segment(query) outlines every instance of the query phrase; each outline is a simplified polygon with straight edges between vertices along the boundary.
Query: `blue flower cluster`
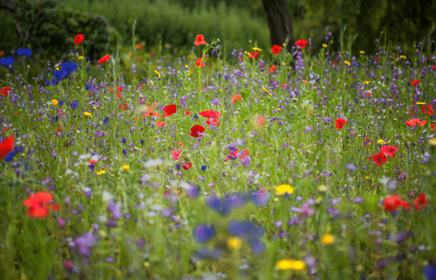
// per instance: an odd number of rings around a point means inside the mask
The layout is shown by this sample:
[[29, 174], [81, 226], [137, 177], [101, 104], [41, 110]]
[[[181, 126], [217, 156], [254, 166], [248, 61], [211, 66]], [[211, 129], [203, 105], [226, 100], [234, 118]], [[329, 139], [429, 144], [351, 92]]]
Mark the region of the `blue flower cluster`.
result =
[[58, 84], [61, 80], [67, 78], [70, 74], [76, 70], [77, 70], [78, 67], [76, 63], [72, 61], [68, 61], [70, 62], [65, 62], [61, 65], [60, 70], [54, 70], [53, 73], [54, 78], [51, 80], [51, 84], [49, 80], [46, 81], [45, 85], [50, 85], [50, 84], [54, 85]]

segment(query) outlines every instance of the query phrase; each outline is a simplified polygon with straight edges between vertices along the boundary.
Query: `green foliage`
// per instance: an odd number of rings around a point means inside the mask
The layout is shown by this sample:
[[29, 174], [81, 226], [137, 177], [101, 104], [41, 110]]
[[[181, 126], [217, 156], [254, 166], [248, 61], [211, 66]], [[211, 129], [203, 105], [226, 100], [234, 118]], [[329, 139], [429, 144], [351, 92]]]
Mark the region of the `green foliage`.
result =
[[60, 8], [55, 5], [56, 2], [51, 0], [42, 0], [38, 1], [28, 0], [23, 1], [12, 1], [1, 6], [7, 14], [5, 21], [8, 34], [12, 33], [11, 28], [16, 31], [16, 35], [8, 40], [1, 40], [0, 44], [0, 48], [6, 51], [13, 50], [24, 45], [36, 49], [44, 50], [44, 55], [50, 57], [63, 58], [72, 49], [74, 36], [81, 33], [85, 35], [86, 39], [84, 43], [90, 57], [93, 59], [99, 58], [103, 53], [116, 50], [116, 33], [110, 26], [102, 16], [97, 15], [84, 12], [74, 11], [70, 9]]
[[90, 1], [64, 0], [61, 5], [78, 10], [84, 10], [104, 15], [111, 24], [122, 34], [124, 42], [130, 42], [131, 38], [133, 21], [137, 20], [135, 32], [140, 42], [144, 41], [148, 47], [157, 45], [161, 42], [166, 42], [178, 47], [192, 48], [196, 34], [204, 34], [207, 41], [216, 36], [229, 43], [228, 48], [246, 48], [252, 45], [249, 40], [257, 41], [261, 47], [269, 47], [269, 41], [268, 28], [265, 21], [258, 18], [253, 18], [245, 8], [230, 8], [224, 2], [213, 8], [206, 5], [184, 6], [179, 3], [168, 0], [153, 1], [149, 0], [134, 0], [124, 1], [122, 5], [117, 1], [110, 0]]

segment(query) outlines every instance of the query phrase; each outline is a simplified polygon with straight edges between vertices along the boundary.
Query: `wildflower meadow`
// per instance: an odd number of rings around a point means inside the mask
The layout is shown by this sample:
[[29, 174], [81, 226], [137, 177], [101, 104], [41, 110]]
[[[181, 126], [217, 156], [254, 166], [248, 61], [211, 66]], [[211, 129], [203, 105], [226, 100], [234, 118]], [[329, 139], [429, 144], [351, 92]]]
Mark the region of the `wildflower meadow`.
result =
[[143, 43], [134, 39], [130, 47], [123, 47], [112, 53], [101, 53], [100, 59], [90, 60], [85, 45], [87, 34], [78, 34], [70, 40], [71, 50], [62, 61], [45, 61], [35, 49], [1, 50], [0, 73], [0, 279], [369, 279], [436, 279], [436, 56], [423, 53], [421, 42], [406, 52], [378, 40], [374, 42], [374, 52], [363, 50], [356, 54], [330, 49], [334, 38], [327, 31], [322, 48], [314, 50], [310, 38], [302, 38], [291, 45], [275, 45], [271, 48], [225, 49], [225, 42], [202, 33], [192, 37], [192, 49], [183, 52], [163, 43], [153, 51], [144, 50]]

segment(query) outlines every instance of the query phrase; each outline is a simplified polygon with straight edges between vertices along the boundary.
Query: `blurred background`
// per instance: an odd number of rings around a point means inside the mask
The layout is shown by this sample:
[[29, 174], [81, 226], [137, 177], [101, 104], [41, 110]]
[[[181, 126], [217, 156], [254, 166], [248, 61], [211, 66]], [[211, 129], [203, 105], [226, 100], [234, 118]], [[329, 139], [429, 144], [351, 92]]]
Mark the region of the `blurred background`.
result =
[[[145, 50], [151, 50], [161, 44], [176, 51], [192, 49], [195, 34], [203, 34], [208, 42], [219, 37], [228, 56], [231, 50], [256, 46], [270, 49], [271, 43], [267, 18], [262, 0], [68, 0], [21, 0], [17, 1], [0, 0], [0, 21], [2, 28], [0, 35], [0, 51], [7, 53], [21, 47], [29, 47], [42, 56], [60, 58], [71, 49], [74, 36], [79, 33], [85, 34], [85, 47], [90, 57], [94, 59], [107, 52], [112, 52], [121, 46], [132, 46], [132, 33], [136, 36], [136, 43], [141, 43]], [[434, 53], [436, 37], [436, 0], [282, 0], [287, 2], [294, 40], [312, 38], [312, 49], [321, 48], [327, 34], [331, 33], [331, 48], [337, 50], [345, 48], [356, 53], [363, 49], [368, 53], [376, 52], [375, 40], [379, 39], [391, 47], [412, 48], [419, 42], [423, 43], [422, 48], [427, 54]], [[136, 19], [135, 31], [133, 24]]]

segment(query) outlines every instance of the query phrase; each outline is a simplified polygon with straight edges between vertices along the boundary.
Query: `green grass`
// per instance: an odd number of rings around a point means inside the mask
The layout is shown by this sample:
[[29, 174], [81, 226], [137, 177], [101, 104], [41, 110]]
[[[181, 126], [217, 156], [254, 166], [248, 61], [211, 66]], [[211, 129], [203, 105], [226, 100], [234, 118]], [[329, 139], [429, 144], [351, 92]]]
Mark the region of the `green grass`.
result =
[[[272, 56], [269, 49], [264, 49], [256, 60], [250, 60], [246, 54], [224, 61], [211, 52], [216, 45], [232, 45], [232, 41], [212, 41], [206, 29], [201, 31], [209, 44], [188, 53], [172, 54], [170, 47], [156, 48], [153, 53], [133, 48], [123, 48], [104, 65], [78, 59], [81, 48], [69, 58], [78, 64], [78, 69], [55, 85], [44, 85], [45, 78], [52, 79], [52, 72], [57, 65], [48, 66], [42, 82], [1, 67], [1, 87], [10, 86], [13, 92], [1, 99], [1, 122], [6, 129], [0, 136], [15, 135], [15, 148], [23, 147], [12, 160], [0, 162], [0, 275], [7, 279], [208, 279], [213, 277], [233, 279], [423, 279], [423, 268], [435, 259], [435, 179], [435, 150], [429, 150], [428, 141], [436, 136], [430, 126], [435, 116], [422, 113], [419, 102], [436, 105], [434, 61], [423, 61], [417, 56], [401, 58], [395, 53], [383, 54], [382, 46], [377, 58], [361, 54], [357, 57], [337, 53], [327, 56], [324, 49], [316, 54], [307, 49], [296, 51], [294, 56], [283, 52], [273, 57], [274, 61], [261, 59]], [[22, 202], [37, 190], [50, 192], [61, 208], [41, 220], [28, 215]], [[379, 167], [367, 158], [380, 152], [380, 138], [398, 148], [395, 156]], [[412, 206], [408, 212], [401, 208], [394, 214], [384, 210], [383, 201], [391, 194], [399, 195]], [[177, 112], [169, 117], [142, 117], [154, 101], [156, 105], [153, 112], [163, 114], [163, 106], [177, 104]], [[301, 270], [278, 270], [276, 264], [283, 259], [303, 260], [306, 266]], [[210, 199], [214, 195], [227, 199], [227, 206], [234, 205], [225, 215], [211, 208]], [[220, 111], [219, 126], [211, 127], [199, 113], [206, 110]], [[209, 236], [193, 234], [199, 225], [213, 225], [215, 234], [204, 243], [198, 241]], [[414, 210], [411, 202], [424, 192], [429, 202], [419, 211]], [[225, 159], [234, 147], [249, 154], [245, 158]], [[283, 184], [293, 186], [291, 195], [278, 195], [274, 188]], [[200, 139], [190, 136], [193, 125], [202, 125], [206, 132]], [[412, 118], [427, 120], [426, 126], [408, 127], [405, 122]], [[228, 240], [237, 235], [243, 246], [238, 249], [228, 245]], [[201, 52], [206, 60], [204, 69], [193, 65]], [[261, 207], [252, 201], [253, 192], [267, 200]], [[234, 220], [251, 222], [252, 228], [234, 227]], [[320, 239], [327, 234], [333, 235], [334, 244], [324, 245]], [[335, 128], [335, 119], [346, 119], [346, 125], [341, 129]], [[207, 258], [200, 257], [203, 249], [218, 250]], [[396, 189], [386, 187], [386, 177], [396, 181]], [[174, 160], [171, 153], [182, 148], [181, 160]], [[261, 114], [267, 121], [260, 127], [254, 124]], [[198, 197], [189, 197], [194, 184], [199, 189]], [[181, 167], [182, 162], [190, 162], [194, 165], [188, 171]], [[127, 13], [129, 7], [122, 4], [116, 12]], [[241, 94], [242, 101], [232, 102], [232, 97]], [[128, 110], [119, 110], [123, 101], [129, 106]], [[274, 64], [278, 65], [275, 73], [267, 71]], [[177, 9], [162, 12], [164, 18]], [[195, 41], [194, 33], [183, 40]], [[409, 85], [415, 79], [421, 80], [417, 86]], [[96, 166], [90, 166], [89, 159], [97, 160]], [[93, 85], [94, 89], [86, 90], [85, 83]], [[158, 129], [157, 121], [168, 122]], [[117, 87], [123, 89], [117, 99]], [[260, 235], [254, 225], [264, 230]], [[79, 107], [71, 108], [75, 99]], [[225, 213], [226, 204], [219, 207]]]

